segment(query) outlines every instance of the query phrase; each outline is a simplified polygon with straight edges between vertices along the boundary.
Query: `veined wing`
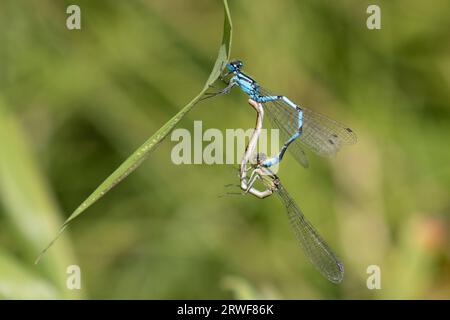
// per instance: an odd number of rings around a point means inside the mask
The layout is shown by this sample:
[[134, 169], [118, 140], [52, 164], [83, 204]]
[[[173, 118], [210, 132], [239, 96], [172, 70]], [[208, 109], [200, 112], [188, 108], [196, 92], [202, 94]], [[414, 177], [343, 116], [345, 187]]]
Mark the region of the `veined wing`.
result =
[[[322, 156], [330, 156], [335, 155], [338, 150], [344, 145], [354, 144], [357, 140], [356, 135], [350, 128], [324, 115], [304, 107], [300, 107], [303, 112], [303, 124], [302, 133], [288, 148], [297, 159], [298, 145], [302, 144], [306, 146], [314, 152]], [[281, 100], [264, 103], [266, 113], [274, 126], [280, 129], [283, 136], [291, 137], [298, 129], [298, 112]], [[260, 90], [265, 95], [272, 95], [265, 90]]]
[[343, 280], [344, 272], [344, 267], [337, 257], [311, 224], [305, 217], [295, 202], [281, 184], [279, 182], [277, 189], [277, 193], [286, 208], [289, 220], [294, 230], [297, 239], [308, 258], [319, 272], [329, 280], [334, 283], [339, 283]]
[[[267, 102], [269, 103], [264, 103], [264, 109], [269, 118], [271, 124], [280, 131], [280, 135], [283, 143], [289, 139], [297, 130], [294, 127], [291, 122], [294, 115], [287, 117], [288, 114], [279, 110], [277, 110], [278, 106], [274, 106], [272, 102]], [[294, 157], [303, 167], [308, 168], [309, 164], [308, 158], [300, 143], [295, 141], [287, 148]], [[295, 110], [292, 111], [296, 112]]]

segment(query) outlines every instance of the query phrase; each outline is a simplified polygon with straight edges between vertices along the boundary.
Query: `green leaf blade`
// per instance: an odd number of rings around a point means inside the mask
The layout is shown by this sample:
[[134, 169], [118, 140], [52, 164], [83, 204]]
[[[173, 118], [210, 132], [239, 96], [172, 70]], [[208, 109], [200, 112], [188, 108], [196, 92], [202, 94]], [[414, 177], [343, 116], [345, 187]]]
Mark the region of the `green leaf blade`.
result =
[[95, 189], [69, 217], [64, 223], [56, 236], [39, 255], [35, 262], [38, 263], [47, 250], [51, 247], [73, 220], [86, 211], [91, 206], [141, 165], [142, 163], [150, 154], [170, 133], [183, 118], [200, 100], [204, 94], [219, 77], [223, 69], [230, 57], [232, 37], [232, 22], [229, 8], [227, 0], [223, 0], [224, 12], [224, 20], [222, 42], [213, 68], [208, 79], [199, 94], [186, 105], [160, 129], [148, 139], [110, 175]]

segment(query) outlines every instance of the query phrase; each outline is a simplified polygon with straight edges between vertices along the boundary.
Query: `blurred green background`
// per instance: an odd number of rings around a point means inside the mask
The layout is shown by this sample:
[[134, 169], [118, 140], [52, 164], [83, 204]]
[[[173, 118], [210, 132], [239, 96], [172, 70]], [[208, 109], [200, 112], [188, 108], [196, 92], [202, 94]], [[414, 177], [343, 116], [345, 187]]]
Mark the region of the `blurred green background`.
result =
[[[307, 261], [296, 242], [280, 202], [274, 196], [261, 201], [249, 196], [218, 197], [229, 190], [223, 185], [238, 182], [232, 165], [173, 165], [169, 156], [174, 143], [167, 138], [140, 168], [75, 221], [37, 267], [33, 263], [40, 250], [50, 241], [65, 218], [128, 156], [199, 91], [211, 70], [222, 37], [223, 11], [221, 0], [49, 1], [2, 0], [0, 6], [0, 298], [111, 298], [164, 299], [168, 298], [383, 299], [450, 299], [450, 247], [449, 243], [450, 179], [450, 40], [450, 7], [445, 0], [432, 1], [291, 0], [229, 1], [234, 27], [232, 57], [244, 60], [245, 70], [266, 87], [349, 125], [358, 133], [358, 143], [341, 151], [335, 159], [323, 159], [309, 153], [311, 165], [306, 171], [288, 155], [278, 174], [303, 211], [345, 263], [346, 271], [342, 285], [329, 284]], [[194, 120], [203, 120], [203, 128], [251, 128], [255, 118], [242, 93], [238, 91], [198, 104], [178, 126], [192, 130]], [[73, 264], [81, 266], [82, 291], [66, 289], [66, 266]], [[65, 28], [68, 4], [80, 5], [83, 29], [70, 31]], [[368, 4], [381, 5], [382, 30], [367, 30]], [[368, 290], [366, 285], [368, 265], [381, 267], [381, 290]]]

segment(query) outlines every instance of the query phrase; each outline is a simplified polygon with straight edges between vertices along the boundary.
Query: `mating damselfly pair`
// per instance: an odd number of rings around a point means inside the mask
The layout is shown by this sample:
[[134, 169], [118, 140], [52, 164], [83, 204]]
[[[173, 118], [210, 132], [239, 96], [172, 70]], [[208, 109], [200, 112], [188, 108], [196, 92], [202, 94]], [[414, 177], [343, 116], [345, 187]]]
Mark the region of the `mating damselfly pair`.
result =
[[[228, 85], [219, 92], [207, 94], [206, 97], [211, 97], [222, 94], [228, 93], [233, 86], [239, 86], [250, 98], [249, 102], [257, 112], [256, 127], [250, 139], [240, 167], [241, 189], [260, 198], [264, 198], [274, 193], [278, 195], [285, 208], [297, 239], [308, 258], [321, 274], [334, 283], [341, 283], [344, 273], [344, 268], [342, 263], [304, 215], [298, 206], [283, 186], [278, 176], [271, 171], [270, 167], [280, 162], [288, 148], [297, 161], [305, 167], [308, 167], [308, 161], [301, 144], [306, 146], [317, 154], [325, 156], [334, 155], [343, 145], [356, 143], [356, 136], [351, 129], [321, 114], [295, 104], [288, 98], [284, 96], [270, 94], [267, 90], [261, 88], [256, 81], [241, 71], [243, 65], [241, 61], [233, 61], [226, 65], [227, 73], [221, 76], [224, 81], [228, 81]], [[265, 111], [269, 116], [272, 124], [281, 131], [282, 135], [286, 140], [282, 148], [277, 155], [268, 158], [263, 154], [257, 154], [256, 163], [248, 167], [259, 137]], [[256, 181], [262, 181], [266, 189], [260, 190], [254, 186]], [[250, 177], [247, 177], [247, 171], [251, 171]]]
[[342, 146], [356, 143], [356, 135], [350, 128], [324, 115], [302, 106], [297, 105], [285, 96], [272, 94], [267, 90], [263, 88], [252, 78], [242, 71], [243, 63], [238, 60], [227, 63], [226, 68], [227, 72], [220, 77], [228, 84], [224, 89], [217, 92], [206, 94], [205, 98], [213, 97], [219, 95], [228, 93], [234, 86], [238, 86], [245, 93], [254, 101], [263, 105], [265, 112], [268, 116], [272, 125], [280, 131], [282, 137], [285, 141], [283, 146], [278, 154], [266, 159], [263, 163], [264, 166], [269, 167], [281, 161], [287, 149], [291, 152], [294, 157], [302, 166], [309, 167], [309, 162], [303, 147], [304, 146], [320, 156], [333, 156]]

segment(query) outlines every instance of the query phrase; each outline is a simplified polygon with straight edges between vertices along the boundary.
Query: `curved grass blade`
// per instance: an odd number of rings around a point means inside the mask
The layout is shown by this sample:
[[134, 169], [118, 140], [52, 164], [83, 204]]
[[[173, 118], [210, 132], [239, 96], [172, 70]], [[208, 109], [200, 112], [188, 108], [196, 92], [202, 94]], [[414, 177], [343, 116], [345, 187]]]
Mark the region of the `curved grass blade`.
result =
[[155, 148], [163, 140], [202, 97], [204, 94], [219, 77], [230, 56], [232, 37], [232, 22], [227, 0], [223, 0], [224, 10], [224, 21], [222, 42], [219, 51], [217, 59], [208, 79], [203, 88], [197, 96], [186, 105], [172, 118], [143, 144], [129, 157], [102, 183], [96, 189], [71, 215], [64, 223], [56, 236], [40, 254], [36, 260], [36, 264], [45, 253], [54, 243], [71, 222], [77, 217], [135, 170], [149, 155]]

